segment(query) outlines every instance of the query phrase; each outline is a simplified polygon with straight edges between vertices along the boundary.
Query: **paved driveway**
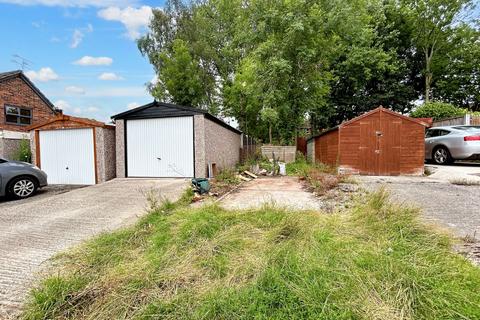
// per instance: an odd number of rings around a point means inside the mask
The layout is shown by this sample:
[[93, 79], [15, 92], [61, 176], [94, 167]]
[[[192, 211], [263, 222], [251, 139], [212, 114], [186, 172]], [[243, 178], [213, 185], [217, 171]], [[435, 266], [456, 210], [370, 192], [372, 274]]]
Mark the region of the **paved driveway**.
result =
[[55, 254], [82, 241], [102, 232], [115, 229], [133, 222], [146, 211], [145, 192], [151, 190], [173, 200], [179, 196], [187, 184], [187, 180], [179, 179], [116, 179], [106, 183], [74, 190], [65, 193], [49, 196], [43, 195], [37, 198], [33, 197], [27, 200], [0, 202], [0, 319], [7, 318], [17, 312], [36, 273], [44, 262]]
[[272, 204], [284, 207], [301, 210], [321, 210], [320, 202], [311, 192], [307, 192], [302, 186], [297, 177], [292, 177], [286, 176], [284, 177], [262, 177], [242, 184], [240, 188], [226, 197], [221, 201], [221, 205], [228, 209], [243, 209], [255, 207], [260, 207], [264, 204]]
[[463, 237], [469, 235], [480, 239], [480, 212], [479, 208], [480, 200], [480, 186], [468, 186], [451, 184], [448, 180], [455, 175], [442, 174], [440, 177], [403, 177], [359, 177], [358, 179], [363, 182], [367, 189], [374, 190], [384, 185], [390, 191], [394, 200], [409, 205], [414, 205], [421, 208], [423, 216], [426, 220], [433, 221], [451, 230], [456, 236]]

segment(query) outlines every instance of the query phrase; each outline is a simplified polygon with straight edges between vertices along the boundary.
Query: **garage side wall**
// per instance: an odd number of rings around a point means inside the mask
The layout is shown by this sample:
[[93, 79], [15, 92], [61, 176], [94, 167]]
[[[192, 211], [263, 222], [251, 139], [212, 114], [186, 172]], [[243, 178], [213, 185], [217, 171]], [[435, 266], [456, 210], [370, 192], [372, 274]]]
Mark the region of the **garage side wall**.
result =
[[[230, 130], [208, 119], [204, 118], [205, 128], [205, 164], [215, 163], [217, 170], [234, 167], [240, 160], [241, 135]], [[207, 168], [205, 165], [205, 175]]]
[[97, 173], [98, 183], [102, 183], [115, 178], [116, 174], [116, 164], [115, 141], [115, 130], [107, 128], [101, 128], [97, 127], [99, 128], [95, 128], [96, 150], [96, 155]]
[[337, 166], [338, 162], [338, 156], [339, 148], [338, 150], [339, 140], [339, 130], [334, 130], [315, 138], [315, 162], [326, 164], [332, 166]]
[[425, 152], [424, 143], [425, 127], [410, 121], [404, 120], [402, 121], [401, 142], [400, 170], [401, 174], [412, 175], [424, 175], [424, 170]]
[[306, 158], [307, 156], [307, 161], [312, 162], [310, 163], [315, 163], [315, 156], [314, 158], [315, 152], [315, 138], [314, 138], [307, 141], [307, 153]]
[[125, 135], [125, 123], [123, 119], [117, 119], [115, 122], [116, 126], [115, 127], [115, 141], [116, 149], [115, 147], [116, 167], [116, 177], [121, 178], [125, 178], [125, 138], [124, 133]]
[[359, 157], [360, 135], [360, 126], [359, 122], [355, 122], [343, 127], [339, 127], [339, 171], [343, 173], [356, 174], [360, 174], [359, 163]]
[[194, 167], [195, 173], [195, 177], [200, 178], [205, 178], [207, 174], [206, 164], [205, 141], [205, 119], [203, 115], [194, 115], [194, 143], [195, 155], [194, 153], [195, 160]]

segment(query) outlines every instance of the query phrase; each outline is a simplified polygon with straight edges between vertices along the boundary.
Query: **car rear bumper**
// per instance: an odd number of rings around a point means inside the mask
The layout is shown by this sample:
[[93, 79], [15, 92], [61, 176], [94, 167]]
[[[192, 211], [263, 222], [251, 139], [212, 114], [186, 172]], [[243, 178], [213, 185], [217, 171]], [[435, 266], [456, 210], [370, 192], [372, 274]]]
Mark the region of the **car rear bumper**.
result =
[[475, 144], [469, 145], [467, 143], [460, 147], [454, 148], [450, 150], [452, 157], [457, 160], [476, 159], [480, 159], [480, 144], [475, 142]]

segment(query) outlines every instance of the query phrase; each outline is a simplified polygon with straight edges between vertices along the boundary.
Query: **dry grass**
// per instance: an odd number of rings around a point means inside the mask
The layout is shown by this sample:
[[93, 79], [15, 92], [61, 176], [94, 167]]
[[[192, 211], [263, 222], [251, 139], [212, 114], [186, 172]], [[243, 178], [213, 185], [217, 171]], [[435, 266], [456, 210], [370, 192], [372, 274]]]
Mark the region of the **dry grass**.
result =
[[480, 186], [480, 182], [479, 180], [475, 180], [463, 178], [459, 178], [457, 179], [453, 179], [449, 180], [450, 183], [455, 185], [470, 186]]
[[452, 251], [449, 237], [429, 232], [417, 219], [417, 211], [389, 203], [387, 193], [381, 191], [360, 200], [351, 211], [329, 215], [312, 212], [295, 212], [269, 206], [249, 211], [226, 211], [214, 205], [193, 209], [177, 204], [169, 204], [153, 211], [134, 227], [103, 235], [57, 258], [58, 267], [33, 290], [22, 319], [351, 319], [479, 319], [480, 312], [480, 270]]

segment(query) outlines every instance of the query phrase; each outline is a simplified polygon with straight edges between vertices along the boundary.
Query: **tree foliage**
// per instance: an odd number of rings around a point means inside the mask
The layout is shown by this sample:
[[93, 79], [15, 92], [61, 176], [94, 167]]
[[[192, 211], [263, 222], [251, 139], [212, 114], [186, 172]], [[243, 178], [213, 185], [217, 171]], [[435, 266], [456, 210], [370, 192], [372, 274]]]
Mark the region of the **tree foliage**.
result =
[[278, 143], [293, 143], [297, 130], [307, 119], [315, 131], [337, 124], [380, 105], [402, 113], [409, 113], [417, 99], [434, 97], [470, 109], [479, 109], [479, 32], [473, 21], [465, 19], [465, 13], [471, 12], [473, 0], [251, 0], [197, 0], [190, 2], [169, 0], [163, 10], [155, 10], [149, 33], [138, 41], [139, 50], [149, 58], [158, 75], [158, 82], [149, 88], [156, 98], [207, 109], [217, 115], [235, 117], [243, 131], [258, 138]]

